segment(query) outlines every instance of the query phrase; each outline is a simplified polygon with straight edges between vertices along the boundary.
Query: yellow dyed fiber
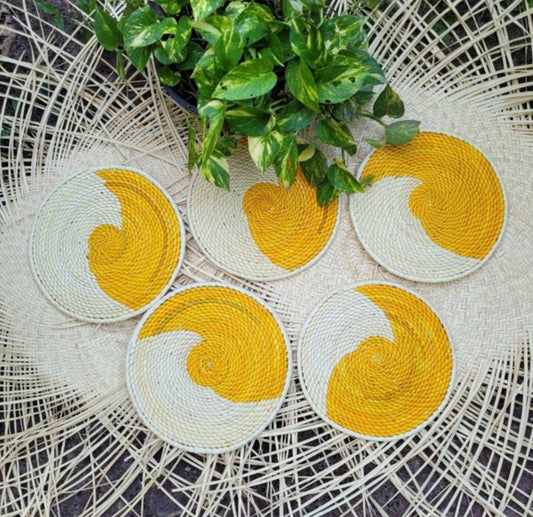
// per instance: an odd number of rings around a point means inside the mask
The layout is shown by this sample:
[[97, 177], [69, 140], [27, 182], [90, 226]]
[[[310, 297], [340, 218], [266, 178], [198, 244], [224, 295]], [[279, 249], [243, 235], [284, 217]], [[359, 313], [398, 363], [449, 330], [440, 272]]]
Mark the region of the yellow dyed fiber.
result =
[[399, 288], [385, 285], [366, 285], [355, 288], [383, 310], [390, 323], [394, 337], [394, 342], [379, 336], [370, 337], [362, 342], [355, 351], [343, 357], [334, 370], [329, 382], [327, 397], [327, 413], [329, 418], [341, 426], [364, 435], [387, 437], [403, 434], [415, 428], [431, 416], [439, 407], [446, 395], [451, 378], [453, 357], [446, 332], [437, 316], [421, 299]]
[[135, 310], [142, 308], [153, 300], [165, 288], [178, 264], [181, 251], [181, 232], [176, 212], [164, 194], [151, 182], [139, 174], [126, 170], [102, 170], [95, 173], [105, 181], [105, 185], [117, 197], [121, 207], [122, 228], [107, 224], [101, 225], [94, 229], [89, 238], [89, 266], [101, 289], [113, 299]]
[[234, 402], [251, 402], [279, 398], [283, 393], [288, 367], [287, 352], [284, 337], [275, 319], [269, 311], [250, 297], [236, 290], [214, 286], [203, 286], [189, 289], [168, 300], [148, 318], [139, 335], [140, 339], [165, 332], [188, 331], [197, 333], [203, 339], [190, 351], [187, 361], [187, 370], [192, 380], [199, 385], [212, 388], [218, 395]]
[[336, 200], [324, 207], [319, 205], [316, 198], [316, 190], [309, 185], [300, 171], [295, 181], [289, 190], [270, 183], [259, 183], [251, 187], [245, 194], [243, 201], [243, 210], [247, 217], [249, 227], [252, 237], [261, 251], [275, 264], [289, 271], [303, 267], [323, 250], [332, 235], [336, 222], [338, 201]]
[[414, 189], [409, 199], [409, 207], [412, 214], [419, 219], [429, 237], [439, 246], [462, 256], [478, 259], [482, 259], [492, 250], [502, 230], [505, 209], [503, 193], [495, 171], [483, 154], [470, 145], [454, 137], [433, 133], [419, 133], [410, 144], [398, 147], [388, 146], [375, 151], [364, 168], [362, 179], [372, 174], [375, 182], [387, 177], [412, 177], [420, 180], [421, 184]]

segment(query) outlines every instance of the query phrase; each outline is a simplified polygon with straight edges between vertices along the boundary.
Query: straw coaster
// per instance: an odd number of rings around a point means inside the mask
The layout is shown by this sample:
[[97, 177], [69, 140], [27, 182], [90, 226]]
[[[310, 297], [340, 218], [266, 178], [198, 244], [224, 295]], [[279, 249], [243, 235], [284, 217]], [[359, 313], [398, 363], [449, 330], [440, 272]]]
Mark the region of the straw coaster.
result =
[[316, 307], [303, 328], [298, 347], [298, 362], [303, 391], [315, 411], [333, 426], [354, 436], [379, 440], [390, 440], [406, 436], [418, 430], [437, 412], [442, 408], [449, 397], [454, 377], [454, 356], [447, 332], [439, 318], [427, 304], [416, 295], [396, 285], [382, 282], [353, 284], [336, 291]]
[[171, 293], [155, 308], [145, 315], [137, 327], [127, 352], [127, 381], [131, 397], [138, 412], [148, 427], [165, 441], [192, 452], [218, 453], [236, 449], [259, 435], [274, 417], [281, 406], [290, 382], [291, 361], [285, 334], [277, 318], [260, 300], [239, 288], [223, 284], [194, 284]]
[[427, 282], [443, 282], [463, 277], [480, 267], [491, 255], [503, 233], [506, 211], [504, 193], [497, 173], [481, 152], [458, 138], [436, 133], [421, 133], [408, 145], [397, 147], [387, 146], [372, 153], [360, 167], [359, 178], [374, 176], [373, 186], [362, 196], [351, 196], [350, 211], [357, 235], [368, 253], [379, 263], [394, 274], [411, 280]]
[[178, 211], [171, 199], [157, 183], [141, 171], [116, 167], [88, 170], [74, 175], [60, 185], [45, 201], [35, 219], [30, 244], [30, 259], [33, 273], [42, 291], [57, 308], [76, 318], [91, 322], [113, 322], [134, 316], [144, 311], [161, 297], [175, 279], [183, 258], [185, 246], [184, 232]]
[[250, 280], [273, 280], [287, 277], [304, 269], [319, 259], [331, 241], [337, 225], [339, 206], [338, 200], [325, 207], [319, 206], [316, 200], [316, 191], [307, 184], [302, 172], [288, 191], [281, 186], [274, 172], [270, 169], [261, 175], [251, 160], [241, 152], [230, 160], [230, 193], [209, 183], [199, 175], [194, 178], [189, 192], [188, 213], [192, 233], [199, 245], [210, 260], [225, 271]]

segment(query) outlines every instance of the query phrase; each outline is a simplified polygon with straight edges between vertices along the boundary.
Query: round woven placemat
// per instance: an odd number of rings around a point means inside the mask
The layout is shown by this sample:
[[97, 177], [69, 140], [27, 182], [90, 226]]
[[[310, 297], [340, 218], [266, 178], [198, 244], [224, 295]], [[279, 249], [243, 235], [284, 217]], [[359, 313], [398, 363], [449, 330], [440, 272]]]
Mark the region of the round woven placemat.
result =
[[209, 183], [199, 175], [194, 178], [190, 189], [188, 203], [188, 214], [192, 233], [200, 247], [212, 262], [226, 271], [240, 277], [252, 280], [273, 280], [288, 277], [308, 267], [319, 259], [331, 241], [338, 222], [339, 202], [335, 201], [325, 207], [319, 206], [316, 199], [316, 190], [308, 185], [301, 171], [298, 175], [295, 182], [287, 191], [279, 182], [274, 172], [270, 170], [261, 175], [245, 152], [239, 152], [230, 160], [231, 176], [230, 192], [225, 191]]
[[224, 284], [208, 283], [187, 286], [166, 296], [162, 302], [143, 317], [135, 331], [127, 352], [127, 376], [128, 386], [134, 405], [147, 426], [167, 442], [192, 452], [219, 453], [236, 449], [256, 437], [271, 421], [281, 406], [290, 382], [291, 363], [286, 336], [276, 316], [256, 297], [239, 288]]
[[404, 437], [420, 429], [447, 401], [453, 384], [454, 370], [454, 357], [448, 335], [440, 319], [427, 303], [411, 292], [394, 284], [380, 282], [354, 284], [337, 290], [317, 306], [304, 325], [298, 347], [298, 366], [303, 390], [311, 405], [320, 416], [337, 428], [354, 436], [372, 439], [389, 440]]
[[59, 185], [45, 201], [35, 219], [30, 242], [30, 260], [35, 279], [46, 296], [57, 308], [81, 320], [95, 322], [112, 322], [132, 317], [144, 311], [164, 294], [175, 278], [182, 262], [185, 248], [184, 231], [179, 213], [171, 199], [155, 181], [139, 170], [112, 167], [88, 170], [75, 174]]
[[463, 277], [480, 267], [491, 256], [503, 233], [506, 212], [505, 199], [500, 180], [493, 166], [479, 150], [460, 139], [442, 134], [425, 132], [416, 136], [410, 144], [397, 147], [387, 146], [373, 152], [362, 164], [359, 170], [359, 178], [373, 177], [373, 185], [365, 195], [351, 198], [350, 211], [357, 235], [367, 251], [375, 260], [394, 274], [411, 280], [429, 282], [443, 282]]

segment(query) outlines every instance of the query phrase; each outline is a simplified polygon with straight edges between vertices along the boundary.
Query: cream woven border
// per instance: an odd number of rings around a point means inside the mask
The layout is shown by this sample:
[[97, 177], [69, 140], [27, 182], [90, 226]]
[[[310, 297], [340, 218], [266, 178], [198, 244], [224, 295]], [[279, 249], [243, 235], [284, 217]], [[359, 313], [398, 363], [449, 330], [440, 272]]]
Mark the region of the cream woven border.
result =
[[[504, 235], [507, 223], [508, 205], [505, 189], [501, 178], [495, 166], [483, 151], [469, 142], [457, 136], [431, 131], [434, 134], [440, 134], [453, 137], [466, 143], [482, 154], [489, 163], [494, 171], [502, 192], [504, 204], [504, 217], [502, 227], [500, 233], [496, 242], [488, 254], [476, 264], [472, 267], [455, 275], [445, 276], [437, 278], [430, 278], [404, 272], [402, 269], [388, 263], [374, 250], [358, 224], [356, 215], [357, 205], [357, 200], [356, 196], [351, 196], [349, 204], [349, 209], [350, 215], [357, 237], [369, 255], [378, 263], [386, 269], [397, 276], [412, 281], [428, 283], [435, 283], [446, 282], [456, 280], [472, 273], [485, 264], [493, 255]], [[360, 165], [357, 172], [356, 177], [360, 178], [368, 162], [376, 150], [372, 150], [366, 157]]]
[[[186, 247], [186, 236], [185, 229], [181, 215], [177, 206], [164, 188], [153, 178], [143, 171], [126, 165], [111, 165], [104, 167], [99, 167], [81, 170], [70, 176], [57, 185], [47, 197], [39, 208], [32, 226], [28, 247], [32, 272], [39, 288], [48, 301], [58, 309], [67, 314], [79, 320], [94, 323], [109, 323], [116, 322], [132, 318], [141, 314], [157, 304], [162, 298], [175, 280], [180, 270], [183, 263]], [[174, 271], [166, 285], [159, 295], [154, 298], [151, 302], [138, 310], [129, 312], [119, 317], [107, 319], [105, 318], [89, 318], [75, 313], [55, 301], [43, 284], [36, 269], [34, 254], [34, 241], [40, 214], [46, 211], [48, 203], [64, 185], [74, 180], [79, 175], [91, 173], [95, 173], [102, 170], [112, 170], [117, 169], [132, 171], [142, 176], [155, 185], [166, 198], [175, 212], [179, 224], [181, 241], [180, 253], [178, 263]]]
[[[451, 340], [449, 340], [452, 357], [452, 370], [448, 388], [446, 393], [438, 408], [423, 422], [408, 432], [390, 437], [381, 437], [361, 434], [345, 428], [327, 417], [317, 405], [308, 390], [303, 372], [299, 371], [300, 382], [302, 389], [307, 400], [317, 414], [325, 421], [333, 427], [351, 436], [368, 440], [380, 442], [390, 442], [405, 438], [418, 432], [429, 425], [434, 418], [445, 408], [449, 401], [456, 384], [457, 368], [457, 359], [453, 344]], [[364, 281], [346, 285], [332, 292], [317, 305], [308, 317], [303, 326], [298, 340], [297, 353], [297, 361], [298, 369], [300, 370], [302, 362], [301, 359], [301, 352], [307, 329], [326, 301], [340, 292], [366, 285], [385, 285], [395, 287], [407, 292], [418, 298], [428, 306], [436, 315], [444, 328], [449, 339], [449, 334], [444, 323], [434, 308], [427, 301], [414, 291], [406, 288], [405, 286], [390, 282], [382, 281]]]
[[[292, 379], [293, 367], [292, 355], [288, 338], [282, 323], [276, 314], [256, 295], [240, 287], [228, 283], [218, 282], [202, 282], [185, 286], [170, 292], [160, 300], [158, 306], [145, 313], [136, 327], [129, 343], [126, 358], [126, 377], [128, 390], [140, 417], [148, 429], [170, 444], [190, 452], [196, 453], [219, 454], [228, 452], [238, 449], [258, 437], [275, 418], [284, 402]], [[270, 415], [266, 417], [264, 422], [255, 432], [244, 439], [228, 447], [192, 447], [163, 434], [153, 426], [151, 422], [144, 413], [140, 400], [137, 387], [132, 379], [132, 371], [135, 353], [138, 342], [137, 338], [145, 323], [155, 310], [167, 300], [182, 292], [200, 287], [221, 287], [237, 291], [249, 297], [266, 309], [271, 314], [283, 335], [287, 354], [287, 374], [283, 390], [274, 409]]]

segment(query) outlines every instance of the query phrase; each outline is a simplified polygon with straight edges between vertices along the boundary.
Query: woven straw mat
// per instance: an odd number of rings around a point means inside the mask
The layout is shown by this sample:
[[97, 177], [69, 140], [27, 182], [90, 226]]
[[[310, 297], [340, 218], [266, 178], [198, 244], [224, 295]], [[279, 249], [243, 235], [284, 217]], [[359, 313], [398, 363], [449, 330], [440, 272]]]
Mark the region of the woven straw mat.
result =
[[[0, 20], [1, 30], [32, 46], [20, 60], [0, 56], [2, 91], [0, 242], [0, 359], [2, 394], [0, 405], [2, 437], [0, 516], [71, 515], [75, 503], [78, 517], [147, 515], [164, 512], [190, 517], [205, 515], [225, 517], [288, 515], [322, 516], [336, 515], [434, 517], [448, 515], [529, 515], [533, 504], [531, 489], [533, 361], [533, 206], [532, 200], [533, 124], [530, 95], [533, 88], [533, 9], [527, 1], [472, 0], [464, 11], [455, 0], [385, 2], [369, 16], [370, 49], [405, 103], [407, 119], [420, 120], [422, 131], [454, 135], [481, 150], [497, 170], [505, 190], [507, 211], [505, 230], [489, 261], [470, 274], [450, 282], [416, 283], [394, 275], [371, 258], [357, 238], [348, 209], [341, 210], [335, 237], [315, 265], [282, 280], [255, 282], [231, 276], [208, 259], [188, 229], [187, 200], [191, 178], [187, 169], [187, 115], [162, 90], [152, 65], [141, 76], [126, 58], [127, 83], [115, 78], [115, 62], [93, 38], [86, 44], [80, 37], [82, 28], [64, 32], [45, 22], [32, 1], [3, 1], [21, 28], [16, 33]], [[422, 429], [401, 440], [372, 442], [341, 432], [318, 416], [304, 395], [297, 370], [276, 418], [256, 439], [228, 453], [201, 455], [171, 446], [148, 430], [127, 390], [125, 365], [128, 346], [138, 322], [135, 317], [105, 326], [76, 320], [47, 301], [36, 283], [29, 263], [28, 244], [37, 209], [54, 188], [81, 166], [95, 168], [118, 164], [147, 171], [164, 187], [180, 209], [187, 233], [187, 252], [172, 289], [197, 282], [232, 282], [259, 296], [280, 318], [295, 356], [302, 326], [314, 308], [336, 290], [356, 282], [393, 282], [425, 299], [444, 324], [454, 348], [456, 379], [449, 403]], [[350, 170], [355, 172], [372, 149], [364, 139], [383, 140], [383, 128], [376, 123], [359, 121], [350, 128], [361, 146], [349, 161]], [[453, 47], [440, 36], [444, 10], [458, 14], [448, 31]], [[107, 2], [105, 7], [119, 16], [123, 2]], [[363, 201], [365, 195], [353, 195], [354, 201]], [[76, 10], [75, 0], [63, 1]]]
[[185, 240], [180, 216], [172, 200], [156, 182], [140, 171], [131, 169], [108, 168], [89, 170], [73, 175], [55, 189], [42, 206], [35, 220], [30, 246], [30, 260], [35, 277], [44, 294], [57, 308], [78, 319], [94, 322], [111, 322], [132, 317], [142, 312], [163, 295], [177, 275], [184, 253]]
[[387, 283], [363, 283], [348, 286], [336, 291], [316, 307], [304, 326], [298, 346], [298, 366], [303, 389], [311, 405], [320, 416], [337, 428], [354, 436], [373, 439], [392, 439], [406, 436], [421, 428], [445, 403], [453, 386], [454, 368], [453, 354], [447, 333], [440, 319], [428, 305], [416, 295], [396, 285]]
[[143, 317], [135, 331], [127, 353], [127, 380], [132, 399], [139, 413], [149, 428], [166, 441], [189, 451], [211, 453], [233, 450], [256, 437], [271, 421], [281, 406], [290, 381], [291, 364], [286, 337], [281, 325], [272, 312], [256, 297], [239, 288], [223, 284], [195, 284], [171, 293], [159, 304]]
[[321, 257], [334, 236], [338, 220], [339, 202], [335, 201], [325, 207], [319, 206], [316, 197], [316, 190], [308, 185], [301, 171], [297, 175], [295, 182], [288, 191], [280, 184], [275, 174], [270, 168], [262, 175], [245, 152], [241, 149], [229, 160], [231, 169], [231, 183], [229, 192], [208, 183], [198, 174], [191, 183], [188, 202], [188, 215], [192, 234], [208, 259], [224, 270], [242, 278], [254, 280], [273, 280], [288, 277], [308, 267]]
[[482, 153], [462, 140], [443, 134], [422, 132], [409, 144], [397, 147], [386, 146], [373, 152], [358, 170], [360, 179], [373, 177], [373, 186], [362, 196], [351, 197], [350, 210], [357, 235], [368, 253], [379, 263], [393, 273], [410, 280], [429, 282], [449, 281], [467, 275], [482, 265], [494, 251], [503, 233], [505, 218], [505, 199], [498, 175]]

